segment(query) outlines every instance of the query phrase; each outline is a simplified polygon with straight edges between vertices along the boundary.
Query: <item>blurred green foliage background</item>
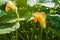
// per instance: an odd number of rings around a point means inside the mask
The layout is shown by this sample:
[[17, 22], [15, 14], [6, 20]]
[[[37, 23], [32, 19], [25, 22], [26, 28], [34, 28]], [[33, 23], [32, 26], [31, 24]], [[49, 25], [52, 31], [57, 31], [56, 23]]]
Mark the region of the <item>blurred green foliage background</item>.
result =
[[[13, 0], [13, 4], [14, 2], [17, 7], [19, 16], [19, 22], [17, 22], [17, 17], [16, 12], [12, 11], [11, 11], [7, 13], [5, 10], [6, 4], [7, 0], [4, 0], [5, 2], [1, 3], [3, 4], [0, 3], [1, 4], [0, 7], [0, 40], [60, 40], [60, 0], [53, 0], [53, 1], [56, 5], [52, 8], [47, 7], [43, 5], [39, 4], [38, 3], [32, 6], [28, 5], [27, 4], [27, 0]], [[46, 29], [45, 29], [39, 26], [41, 25], [37, 22], [38, 23], [34, 23], [33, 17], [32, 14], [33, 13], [39, 11], [45, 12], [47, 17], [46, 16], [47, 20], [46, 18], [47, 25]], [[42, 0], [43, 1], [45, 0]], [[39, 1], [40, 1], [40, 0], [39, 0]]]

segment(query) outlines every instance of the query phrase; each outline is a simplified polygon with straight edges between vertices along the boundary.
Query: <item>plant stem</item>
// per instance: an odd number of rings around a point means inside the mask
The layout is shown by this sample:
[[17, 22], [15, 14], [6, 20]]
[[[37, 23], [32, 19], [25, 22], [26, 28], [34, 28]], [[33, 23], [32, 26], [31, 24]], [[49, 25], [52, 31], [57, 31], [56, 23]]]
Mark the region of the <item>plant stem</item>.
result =
[[[17, 21], [18, 23], [19, 21], [19, 15], [17, 10], [16, 9]], [[16, 40], [18, 40], [18, 30], [16, 30]]]
[[31, 40], [34, 40], [35, 38], [35, 34], [34, 36], [36, 29], [36, 22], [33, 26], [32, 35], [31, 36]]
[[42, 38], [43, 28], [41, 26], [40, 35], [41, 40], [42, 40]]
[[19, 15], [16, 9], [17, 20], [19, 23]]
[[16, 40], [18, 40], [18, 30], [16, 30]]

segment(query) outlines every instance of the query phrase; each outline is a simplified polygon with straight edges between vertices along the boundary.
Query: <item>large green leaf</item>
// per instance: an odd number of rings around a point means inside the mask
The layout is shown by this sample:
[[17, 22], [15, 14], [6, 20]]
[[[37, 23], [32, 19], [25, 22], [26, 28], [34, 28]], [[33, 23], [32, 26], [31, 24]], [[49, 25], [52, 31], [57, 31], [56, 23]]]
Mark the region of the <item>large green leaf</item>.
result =
[[6, 24], [0, 24], [0, 34], [4, 34], [9, 33], [13, 31], [14, 31], [20, 27], [20, 25], [17, 21], [16, 23], [12, 23]]
[[2, 16], [6, 15], [5, 11], [0, 10], [0, 17], [2, 17]]
[[[8, 12], [10, 13], [5, 13], [7, 14], [1, 17], [0, 18], [0, 23], [6, 23], [10, 21], [11, 20], [13, 20], [17, 18], [16, 13], [14, 12]], [[2, 14], [2, 13], [1, 12], [1, 14]]]
[[51, 16], [47, 17], [49, 19], [52, 24], [60, 28], [60, 15], [49, 15]]
[[9, 0], [0, 0], [0, 6], [6, 4], [6, 2]]
[[57, 30], [55, 31], [60, 33], [60, 15], [56, 14], [58, 15], [53, 15], [51, 14], [47, 16], [48, 22], [47, 24], [49, 28], [50, 27], [55, 30]]
[[[7, 14], [1, 17], [0, 18], [0, 23], [13, 23], [17, 22], [17, 17], [16, 13], [11, 11], [12, 12], [6, 13]], [[20, 21], [25, 20], [25, 18], [21, 18], [19, 19]], [[1, 12], [1, 14], [2, 14], [2, 13]], [[4, 13], [3, 12], [3, 14], [4, 14]]]

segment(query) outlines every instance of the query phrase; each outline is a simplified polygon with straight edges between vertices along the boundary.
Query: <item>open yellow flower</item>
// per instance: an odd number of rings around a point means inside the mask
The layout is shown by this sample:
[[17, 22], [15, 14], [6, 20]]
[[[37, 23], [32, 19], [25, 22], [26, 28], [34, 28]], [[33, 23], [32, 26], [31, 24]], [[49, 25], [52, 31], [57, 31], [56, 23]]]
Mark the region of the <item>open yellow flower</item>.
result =
[[11, 10], [15, 10], [16, 8], [15, 4], [11, 1], [8, 1], [6, 5], [6, 12], [9, 12]]
[[43, 28], [46, 28], [46, 14], [43, 12], [37, 12], [33, 13], [34, 18], [34, 22], [37, 22], [38, 21]]

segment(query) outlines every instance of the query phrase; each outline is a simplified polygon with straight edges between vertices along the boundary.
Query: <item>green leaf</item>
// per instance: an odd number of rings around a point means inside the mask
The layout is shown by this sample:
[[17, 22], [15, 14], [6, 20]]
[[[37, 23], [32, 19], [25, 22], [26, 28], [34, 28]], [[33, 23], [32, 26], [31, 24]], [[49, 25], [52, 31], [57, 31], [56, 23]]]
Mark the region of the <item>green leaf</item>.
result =
[[[10, 12], [5, 15], [1, 17], [0, 18], [0, 23], [13, 23], [17, 22], [17, 17], [16, 13], [11, 11], [12, 12]], [[21, 18], [18, 20], [22, 21], [26, 19], [25, 18]]]
[[6, 13], [7, 14], [3, 16], [1, 17], [0, 18], [0, 23], [8, 23], [8, 22], [17, 18], [16, 13], [11, 11], [12, 12]]
[[5, 11], [0, 10], [0, 17], [1, 17], [6, 14]]
[[[20, 9], [18, 10], [20, 18], [25, 18], [23, 19], [28, 20], [31, 16], [32, 18], [32, 11], [31, 13], [32, 9], [30, 12], [29, 8], [28, 10], [23, 10], [25, 9], [22, 10]], [[30, 7], [26, 7], [28, 8]]]
[[27, 0], [15, 0], [16, 4], [19, 6], [26, 6], [27, 4]]
[[6, 4], [6, 2], [9, 0], [0, 0], [0, 6]]
[[14, 31], [20, 27], [20, 25], [17, 21], [16, 23], [12, 24], [14, 23], [4, 24], [0, 24], [0, 34], [4, 34], [9, 33], [13, 31]]
[[27, 12], [22, 16], [26, 19], [29, 19], [32, 15], [32, 13], [31, 12]]
[[51, 15], [47, 17], [52, 25], [54, 25], [58, 28], [60, 28], [60, 15], [56, 14], [58, 15]]

